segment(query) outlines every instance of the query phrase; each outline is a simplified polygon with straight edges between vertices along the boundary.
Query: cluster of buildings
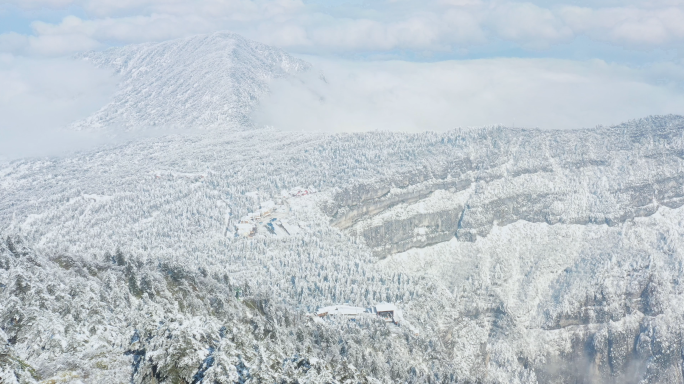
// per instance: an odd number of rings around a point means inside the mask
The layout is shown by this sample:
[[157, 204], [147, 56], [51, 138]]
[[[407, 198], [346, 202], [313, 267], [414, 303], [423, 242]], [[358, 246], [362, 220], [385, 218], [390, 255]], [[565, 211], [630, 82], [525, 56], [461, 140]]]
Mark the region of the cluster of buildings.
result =
[[300, 187], [296, 187], [288, 191], [283, 191], [282, 195], [285, 197], [286, 196], [293, 197], [304, 196], [315, 193], [316, 191], [313, 187], [305, 188]]
[[318, 319], [330, 316], [339, 316], [352, 319], [364, 317], [378, 317], [387, 322], [393, 323], [398, 325], [403, 319], [401, 311], [397, 308], [395, 304], [389, 303], [381, 303], [367, 308], [344, 305], [339, 305], [323, 307], [318, 310], [315, 315]]
[[[283, 202], [277, 203], [271, 200], [261, 203], [259, 210], [242, 217], [236, 227], [236, 235], [242, 237], [251, 237], [257, 234], [260, 227], [276, 236], [291, 235], [299, 231], [297, 226], [289, 223], [284, 217], [287, 217], [287, 208], [283, 199], [306, 196], [317, 192], [313, 187], [306, 188], [296, 187], [288, 191], [283, 189], [282, 194]], [[258, 192], [250, 192], [247, 195], [257, 198]]]
[[261, 208], [256, 212], [251, 213], [241, 218], [239, 223], [236, 226], [236, 232], [237, 236], [246, 237], [253, 237], [260, 229], [273, 235], [278, 236], [286, 236], [295, 234], [299, 231], [298, 226], [290, 223], [285, 218], [287, 215], [287, 207], [282, 204], [277, 204], [272, 201], [268, 201], [261, 204]]
[[249, 213], [248, 215], [242, 217], [236, 226], [238, 236], [246, 237], [250, 237], [257, 233], [257, 224], [263, 219], [268, 217], [276, 210], [283, 207], [282, 205], [278, 205], [272, 201], [268, 201], [261, 204], [261, 208], [256, 212]]

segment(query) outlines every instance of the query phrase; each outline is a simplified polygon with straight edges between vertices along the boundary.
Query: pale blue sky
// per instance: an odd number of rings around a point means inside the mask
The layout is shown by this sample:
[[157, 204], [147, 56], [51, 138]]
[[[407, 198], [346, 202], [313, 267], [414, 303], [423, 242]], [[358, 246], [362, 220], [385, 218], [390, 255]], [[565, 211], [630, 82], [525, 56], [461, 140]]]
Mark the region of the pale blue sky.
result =
[[597, 59], [631, 65], [659, 62], [680, 62], [684, 57], [684, 0], [568, 1], [443, 0], [427, 1], [403, 0], [332, 1], [312, 0], [209, 0], [200, 2], [183, 0], [0, 0], [0, 51], [17, 55], [42, 56], [66, 55], [83, 50], [147, 41], [156, 41], [219, 30], [232, 30], [253, 39], [281, 47], [291, 52], [349, 58], [379, 59], [392, 58], [415, 61], [504, 57], [555, 58], [578, 60]]

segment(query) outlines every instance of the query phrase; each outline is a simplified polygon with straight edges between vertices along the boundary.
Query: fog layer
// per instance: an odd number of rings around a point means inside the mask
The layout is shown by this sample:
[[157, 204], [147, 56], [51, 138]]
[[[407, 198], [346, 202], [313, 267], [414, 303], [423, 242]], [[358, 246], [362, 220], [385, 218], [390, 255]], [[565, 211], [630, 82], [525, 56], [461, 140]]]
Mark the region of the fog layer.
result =
[[110, 99], [116, 89], [116, 79], [110, 72], [95, 68], [86, 62], [66, 59], [38, 60], [5, 55], [0, 57], [0, 122], [0, 159], [11, 159], [21, 157], [55, 155], [85, 147], [102, 140], [91, 133], [81, 133], [66, 129], [69, 124], [90, 114], [105, 105]]
[[341, 131], [391, 130], [404, 131], [443, 130], [459, 127], [494, 125], [563, 129], [615, 124], [631, 119], [653, 114], [683, 113], [684, 97], [684, 69], [673, 64], [636, 69], [595, 60], [586, 62], [548, 59], [515, 59], [511, 58], [423, 63], [397, 61], [375, 62], [356, 62], [334, 61], [311, 57], [304, 57], [318, 69], [297, 78], [279, 80], [273, 84], [272, 91], [255, 112], [255, 119], [260, 123], [290, 130]]

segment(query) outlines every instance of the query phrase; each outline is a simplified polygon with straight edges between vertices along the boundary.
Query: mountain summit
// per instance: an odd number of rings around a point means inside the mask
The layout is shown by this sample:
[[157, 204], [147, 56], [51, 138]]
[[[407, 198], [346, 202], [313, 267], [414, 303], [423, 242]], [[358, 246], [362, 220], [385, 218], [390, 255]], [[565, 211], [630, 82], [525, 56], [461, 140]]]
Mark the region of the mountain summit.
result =
[[260, 96], [268, 91], [268, 83], [273, 79], [308, 69], [310, 65], [276, 48], [267, 46], [228, 32], [218, 32], [210, 35], [201, 35], [158, 43], [149, 43], [108, 49], [104, 51], [83, 53], [79, 58], [89, 61], [98, 67], [113, 69], [120, 77], [119, 89], [111, 102], [91, 116], [74, 124], [74, 129], [83, 130], [111, 127], [138, 130], [151, 127], [162, 128], [209, 128], [239, 125], [249, 123], [248, 115]]

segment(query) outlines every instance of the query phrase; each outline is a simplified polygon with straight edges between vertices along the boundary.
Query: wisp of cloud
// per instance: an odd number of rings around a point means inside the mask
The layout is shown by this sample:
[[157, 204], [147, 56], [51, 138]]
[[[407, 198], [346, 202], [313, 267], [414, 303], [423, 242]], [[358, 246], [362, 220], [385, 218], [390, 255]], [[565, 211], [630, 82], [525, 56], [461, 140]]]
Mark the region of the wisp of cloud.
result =
[[116, 89], [116, 78], [108, 71], [96, 68], [87, 62], [68, 59], [52, 59], [46, 60], [22, 58], [7, 55], [0, 58], [0, 104], [0, 158], [11, 159], [22, 157], [58, 155], [67, 152], [84, 148], [103, 139], [91, 133], [73, 131], [65, 128], [71, 123], [92, 113], [107, 103]]
[[[552, 59], [527, 59], [509, 58], [422, 63], [395, 61], [355, 62], [334, 61], [311, 57], [305, 57], [318, 68], [300, 77], [278, 80], [272, 86], [272, 92], [255, 111], [255, 121], [281, 129], [315, 131], [351, 131], [384, 130], [407, 131], [444, 130], [459, 127], [494, 125], [564, 129], [609, 125], [653, 114], [682, 113], [684, 68], [670, 65], [665, 69], [655, 66], [639, 69], [610, 64], [597, 60], [583, 62]], [[668, 76], [659, 76], [665, 70]]]

